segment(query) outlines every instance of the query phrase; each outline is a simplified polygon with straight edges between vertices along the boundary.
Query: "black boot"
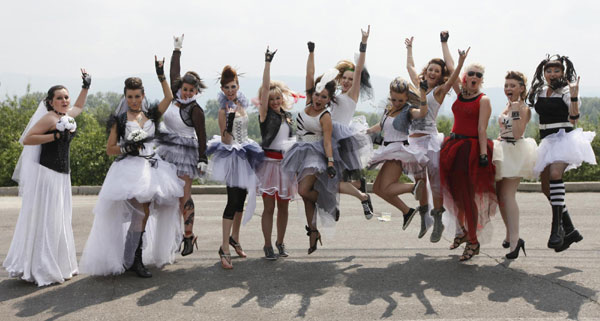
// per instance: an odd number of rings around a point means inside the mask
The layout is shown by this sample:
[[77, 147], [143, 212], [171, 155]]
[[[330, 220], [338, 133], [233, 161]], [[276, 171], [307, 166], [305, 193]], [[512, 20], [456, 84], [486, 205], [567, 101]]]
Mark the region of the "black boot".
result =
[[564, 242], [564, 231], [561, 222], [562, 212], [564, 206], [560, 205], [552, 205], [552, 218], [551, 233], [548, 242], [547, 247], [555, 249], [560, 248]]
[[139, 241], [138, 246], [135, 252], [135, 255], [133, 264], [126, 270], [131, 271], [136, 273], [138, 277], [147, 278], [153, 277], [152, 276], [152, 275], [144, 265], [142, 261], [142, 245], [143, 233], [145, 232], [142, 232]]
[[562, 247], [556, 248], [555, 249], [556, 252], [560, 252], [565, 250], [569, 248], [572, 243], [577, 242], [583, 240], [583, 236], [579, 232], [579, 231], [575, 229], [573, 224], [568, 213], [568, 211], [564, 211], [562, 217], [562, 225], [565, 232], [565, 235]]

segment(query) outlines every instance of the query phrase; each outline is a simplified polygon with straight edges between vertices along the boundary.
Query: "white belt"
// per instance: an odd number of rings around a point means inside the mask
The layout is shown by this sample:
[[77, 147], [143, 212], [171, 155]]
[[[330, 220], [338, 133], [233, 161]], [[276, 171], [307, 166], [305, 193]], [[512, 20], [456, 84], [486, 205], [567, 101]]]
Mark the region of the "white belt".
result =
[[303, 136], [298, 136], [299, 141], [306, 142], [315, 142], [319, 141], [323, 139], [323, 136], [317, 135], [305, 135]]
[[559, 123], [543, 124], [541, 124], [539, 125], [539, 129], [543, 130], [548, 129], [563, 128], [567, 127], [572, 128], [573, 126], [574, 125], [569, 122], [563, 122]]

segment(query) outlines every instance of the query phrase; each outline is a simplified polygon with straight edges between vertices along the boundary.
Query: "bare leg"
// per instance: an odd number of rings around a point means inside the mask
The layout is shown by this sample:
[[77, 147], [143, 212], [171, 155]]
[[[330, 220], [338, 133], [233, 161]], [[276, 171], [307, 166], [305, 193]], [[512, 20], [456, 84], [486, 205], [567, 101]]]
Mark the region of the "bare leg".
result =
[[144, 212], [144, 217], [142, 223], [142, 231], [145, 231], [146, 224], [149, 217], [149, 207], [150, 203], [144, 203], [142, 204]]
[[276, 244], [283, 244], [284, 239], [286, 231], [288, 220], [288, 216], [289, 201], [285, 200], [277, 200], [277, 239]]
[[233, 221], [232, 231], [231, 235], [236, 242], [240, 243], [240, 231], [242, 218], [243, 212], [236, 212]]
[[[264, 208], [261, 220], [262, 230], [265, 242], [264, 247], [272, 247], [271, 239], [273, 223], [273, 218], [275, 206], [275, 196], [262, 196], [263, 200]], [[278, 213], [278, 222], [279, 218], [280, 213]]]
[[[316, 203], [318, 196], [318, 192], [313, 189], [315, 181], [317, 179], [315, 175], [308, 175], [301, 180], [298, 184], [298, 191], [299, 195], [303, 198], [305, 209], [305, 213], [307, 221], [307, 224], [311, 230], [316, 230], [317, 226], [316, 221], [314, 216], [315, 212]], [[315, 241], [318, 236], [318, 233], [310, 233], [309, 244], [312, 245]]]
[[222, 244], [221, 248], [224, 253], [226, 254], [230, 254], [229, 245], [229, 238], [231, 234], [232, 224], [233, 226], [233, 220], [223, 218], [222, 223]]
[[516, 193], [520, 182], [520, 178], [506, 178], [502, 180], [502, 184], [497, 184], [497, 190], [500, 207], [501, 212], [506, 225], [509, 238], [508, 239], [510, 243], [510, 250], [513, 251], [518, 244], [519, 236], [519, 208], [516, 199]]
[[502, 195], [502, 192], [505, 187], [505, 182], [506, 184], [507, 179], [503, 179], [501, 180], [496, 182], [496, 192], [499, 204], [499, 208], [501, 215], [503, 221], [505, 226], [506, 231], [504, 241], [506, 242], [510, 242], [509, 230], [509, 226], [506, 215], [506, 210], [505, 203], [504, 199]]
[[[350, 182], [340, 182], [339, 185], [339, 192], [345, 194], [353, 196], [358, 199], [358, 200], [363, 201], [367, 200], [368, 197], [367, 194], [363, 193], [356, 187]], [[360, 187], [360, 182], [359, 185]]]
[[411, 209], [397, 196], [401, 193], [397, 192], [403, 190], [402, 185], [407, 185], [407, 189], [408, 191], [412, 190], [412, 185], [399, 183], [397, 182], [402, 174], [402, 163], [399, 161], [386, 161], [379, 172], [373, 186], [373, 192], [386, 201], [400, 210], [404, 215]]

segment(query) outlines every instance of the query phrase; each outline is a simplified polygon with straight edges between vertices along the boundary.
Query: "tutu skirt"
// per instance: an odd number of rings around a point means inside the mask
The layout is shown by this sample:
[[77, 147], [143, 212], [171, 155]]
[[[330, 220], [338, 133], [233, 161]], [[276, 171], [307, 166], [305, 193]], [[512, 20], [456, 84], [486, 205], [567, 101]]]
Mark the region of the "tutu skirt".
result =
[[133, 263], [134, 255], [143, 231], [142, 222], [144, 215], [143, 203], [149, 203], [149, 216], [143, 237], [143, 262], [161, 267], [174, 262], [176, 252], [179, 246], [183, 234], [182, 219], [179, 209], [179, 198], [183, 196], [184, 181], [177, 177], [177, 171], [175, 166], [156, 157], [148, 159], [141, 157], [127, 156], [111, 165], [101, 189], [94, 211], [95, 216], [93, 225], [80, 262], [82, 273], [97, 275], [120, 274]]
[[408, 175], [418, 176], [423, 174], [428, 161], [425, 150], [421, 150], [414, 148], [410, 145], [406, 145], [402, 142], [392, 142], [386, 145], [383, 145], [376, 149], [371, 159], [368, 164], [368, 168], [371, 169], [380, 168], [385, 161], [401, 161], [404, 173]]
[[194, 137], [186, 137], [173, 133], [165, 132], [161, 132], [158, 136], [159, 147], [157, 153], [163, 160], [176, 166], [178, 176], [187, 176], [193, 179], [199, 177], [199, 171], [197, 167], [199, 158], [198, 153], [198, 140]]
[[278, 199], [287, 200], [293, 199], [297, 193], [297, 184], [295, 176], [293, 173], [283, 171], [282, 166], [282, 159], [277, 158], [265, 157], [264, 161], [259, 166], [257, 171], [258, 185], [258, 189], [259, 193], [277, 197]]
[[504, 140], [494, 140], [493, 162], [496, 170], [495, 178], [496, 182], [505, 178], [519, 178], [519, 177], [531, 180], [537, 178], [533, 171], [537, 155], [537, 145], [534, 139], [530, 138], [522, 138], [524, 139], [519, 139], [514, 142], [508, 142]]
[[208, 166], [208, 171], [209, 179], [215, 181], [223, 183], [230, 187], [236, 187], [248, 190], [248, 203], [243, 216], [243, 224], [247, 223], [251, 218], [254, 213], [256, 205], [256, 197], [257, 179], [256, 172], [260, 164], [264, 158], [264, 152], [260, 146], [255, 142], [251, 140], [242, 144], [238, 143], [228, 144], [221, 143], [221, 136], [214, 136], [208, 143], [206, 152], [207, 156], [211, 156]]
[[408, 141], [413, 150], [426, 155], [428, 160], [426, 166], [428, 182], [429, 187], [433, 196], [437, 197], [441, 196], [441, 188], [439, 170], [440, 154], [440, 150], [444, 137], [443, 133], [437, 133], [416, 137], [409, 137]]
[[360, 170], [366, 167], [370, 158], [373, 153], [372, 142], [370, 136], [365, 133], [368, 127], [363, 116], [353, 118], [349, 126], [343, 125], [333, 121], [333, 126], [332, 145], [338, 146], [339, 155], [345, 180], [356, 180], [360, 179]]
[[[440, 169], [441, 183], [445, 206], [456, 218], [460, 225], [465, 227], [469, 235], [470, 240], [474, 242], [478, 240], [477, 232], [484, 228], [496, 211], [498, 202], [495, 191], [495, 169], [492, 161], [485, 167], [479, 167], [479, 141], [475, 138], [454, 139], [447, 137], [440, 152]], [[491, 140], [487, 140], [487, 154], [489, 160], [493, 159], [493, 144]]]
[[595, 165], [596, 163], [596, 158], [593, 150], [591, 144], [596, 134], [596, 132], [584, 131], [580, 127], [567, 133], [562, 129], [558, 132], [547, 136], [542, 140], [538, 148], [537, 159], [533, 170], [536, 177], [549, 165], [553, 163], [568, 163], [566, 171], [579, 167], [584, 162]]
[[10, 277], [18, 277], [26, 281], [33, 282], [40, 286], [63, 282], [78, 273], [75, 246], [72, 227], [72, 203], [70, 175], [57, 172], [38, 164], [31, 165], [31, 170], [38, 173], [26, 173], [32, 176], [36, 176], [36, 180], [26, 185], [22, 191], [22, 204], [12, 241], [6, 258], [3, 264]]

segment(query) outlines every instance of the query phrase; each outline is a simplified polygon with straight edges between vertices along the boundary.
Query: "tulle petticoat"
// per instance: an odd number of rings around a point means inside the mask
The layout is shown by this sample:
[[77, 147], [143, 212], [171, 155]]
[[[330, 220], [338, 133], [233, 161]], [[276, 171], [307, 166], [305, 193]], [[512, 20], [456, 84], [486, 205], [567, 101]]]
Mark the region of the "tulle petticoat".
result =
[[207, 156], [211, 156], [208, 165], [208, 176], [211, 180], [223, 183], [230, 187], [236, 187], [248, 190], [248, 203], [244, 212], [242, 220], [244, 224], [248, 222], [254, 213], [256, 205], [256, 196], [257, 180], [256, 171], [259, 165], [264, 160], [264, 152], [260, 146], [255, 142], [251, 140], [247, 142], [241, 143], [226, 144], [222, 143], [220, 136], [215, 136], [207, 143]]
[[[72, 204], [70, 175], [57, 172], [38, 164], [34, 164], [28, 170], [37, 172], [37, 179], [26, 185], [22, 191], [22, 205], [9, 251], [3, 265], [11, 277], [18, 277], [30, 282], [34, 282], [39, 286], [48, 285], [54, 283], [61, 283], [78, 273], [75, 246], [72, 227]], [[31, 171], [28, 175], [32, 175]]]
[[368, 164], [368, 168], [371, 169], [380, 168], [385, 161], [401, 161], [402, 163], [403, 172], [408, 175], [418, 176], [423, 174], [429, 158], [426, 155], [426, 151], [413, 148], [409, 145], [406, 145], [402, 142], [392, 142], [385, 146], [383, 145], [376, 149], [371, 159]]
[[158, 155], [164, 160], [176, 166], [178, 176], [187, 176], [193, 179], [199, 177], [199, 171], [197, 167], [199, 158], [198, 151], [198, 140], [194, 137], [184, 137], [177, 134], [165, 132], [161, 132], [158, 138], [159, 147], [157, 150]]
[[[129, 156], [119, 161], [115, 161], [111, 166], [103, 184], [94, 211], [94, 222], [80, 262], [82, 273], [97, 275], [120, 274], [133, 263], [134, 255], [143, 231], [143, 263], [160, 267], [173, 262], [183, 234], [182, 219], [179, 209], [179, 198], [183, 196], [184, 181], [178, 178], [175, 166], [154, 157], [155, 163], [140, 157]], [[144, 215], [143, 203], [149, 203], [149, 216], [145, 229], [141, 226]]]
[[272, 196], [276, 195], [279, 199], [288, 200], [294, 199], [297, 194], [297, 184], [295, 175], [292, 173], [283, 171], [281, 164], [283, 160], [266, 157], [263, 162], [257, 169], [258, 187], [259, 194], [266, 194]]
[[427, 170], [428, 186], [433, 197], [441, 197], [441, 187], [439, 170], [440, 154], [440, 150], [444, 137], [443, 133], [437, 133], [416, 137], [409, 137], [408, 139], [409, 145], [412, 149], [425, 154], [428, 159], [426, 167]]
[[565, 163], [569, 164], [565, 171], [579, 167], [584, 162], [595, 165], [596, 161], [595, 155], [591, 145], [596, 133], [577, 128], [567, 133], [562, 129], [558, 132], [547, 136], [542, 140], [538, 148], [537, 159], [533, 171], [537, 177], [548, 165], [554, 163]]
[[508, 142], [504, 140], [494, 140], [493, 162], [496, 170], [495, 178], [496, 182], [505, 178], [523, 178], [531, 180], [537, 178], [533, 171], [533, 169], [537, 156], [537, 145], [534, 139], [530, 138], [517, 139], [515, 142]]
[[[459, 224], [466, 229], [472, 242], [481, 241], [488, 241], [490, 235], [481, 232], [496, 212], [498, 203], [495, 190], [495, 169], [492, 161], [485, 167], [479, 165], [479, 143], [477, 138], [456, 139], [446, 138], [440, 152], [440, 169], [441, 183], [444, 200], [444, 205], [456, 218]], [[493, 159], [493, 142], [487, 139], [487, 155], [489, 160]], [[490, 234], [492, 229], [486, 229]]]
[[337, 148], [341, 162], [342, 170], [347, 172], [358, 171], [366, 167], [373, 153], [372, 142], [370, 136], [365, 133], [368, 127], [363, 117], [354, 117], [348, 127], [333, 121], [332, 145], [337, 147]]

